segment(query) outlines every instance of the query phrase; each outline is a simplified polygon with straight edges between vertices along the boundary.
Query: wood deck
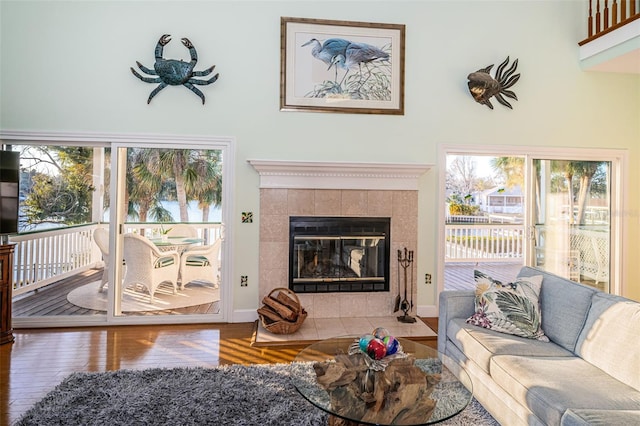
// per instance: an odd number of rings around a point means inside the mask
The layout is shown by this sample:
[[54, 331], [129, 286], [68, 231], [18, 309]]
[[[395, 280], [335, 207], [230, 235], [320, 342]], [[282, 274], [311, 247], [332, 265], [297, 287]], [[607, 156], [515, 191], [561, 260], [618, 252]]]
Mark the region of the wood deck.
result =
[[[106, 315], [106, 311], [99, 311], [79, 307], [67, 301], [67, 294], [74, 289], [83, 285], [102, 279], [102, 268], [90, 270], [52, 284], [27, 294], [14, 298], [12, 309], [14, 318], [27, 317], [89, 315]], [[210, 314], [217, 313], [217, 304], [213, 303], [174, 309], [138, 312], [130, 312], [124, 313], [128, 316], [182, 315], [189, 314]]]
[[497, 262], [478, 263], [472, 262], [454, 262], [445, 264], [445, 273], [444, 290], [475, 290], [474, 270], [476, 269], [485, 273], [497, 280], [504, 282], [509, 282], [514, 280], [522, 266], [522, 262], [515, 263]]
[[[458, 263], [447, 263], [445, 266], [445, 290], [475, 290], [474, 270], [476, 269], [485, 273], [495, 279], [504, 282], [510, 282], [514, 280], [523, 264], [521, 262], [517, 263], [507, 262], [484, 262], [480, 263], [468, 262], [462, 262]], [[588, 286], [593, 287], [601, 291], [605, 291], [607, 283], [595, 283], [592, 279], [581, 277], [581, 283]]]

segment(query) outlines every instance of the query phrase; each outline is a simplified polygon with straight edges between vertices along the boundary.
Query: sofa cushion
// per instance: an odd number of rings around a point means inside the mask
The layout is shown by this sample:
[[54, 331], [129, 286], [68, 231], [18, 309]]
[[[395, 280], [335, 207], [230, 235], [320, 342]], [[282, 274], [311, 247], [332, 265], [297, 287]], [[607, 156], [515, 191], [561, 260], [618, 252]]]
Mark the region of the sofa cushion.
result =
[[640, 392], [621, 382], [579, 357], [530, 357], [506, 355], [497, 355], [492, 358], [490, 367], [492, 379], [520, 403], [527, 407], [546, 424], [560, 424], [561, 418], [566, 409], [637, 410], [640, 405]]
[[543, 279], [541, 275], [517, 278], [514, 282], [503, 284], [480, 271], [474, 270], [474, 276], [476, 283], [475, 313], [467, 319], [467, 323], [500, 332], [544, 341], [548, 341], [541, 327], [541, 317], [539, 301], [540, 290]]
[[459, 350], [465, 353], [468, 358], [473, 360], [485, 373], [490, 374], [490, 362], [492, 355], [524, 355], [549, 357], [574, 356], [571, 352], [551, 342], [547, 342], [510, 335], [482, 328], [467, 324], [463, 318], [452, 319], [447, 328], [447, 336]]
[[528, 267], [523, 267], [518, 274], [519, 277], [538, 275], [543, 275], [543, 283], [540, 295], [540, 299], [542, 318], [542, 327], [547, 337], [564, 348], [573, 352], [579, 335], [586, 320], [592, 297], [597, 290], [536, 268]]
[[618, 425], [622, 426], [629, 425], [640, 425], [640, 410], [615, 410], [571, 409], [566, 411], [562, 417], [561, 426], [605, 426]]
[[593, 296], [592, 305], [583, 330], [579, 337], [575, 350], [576, 354], [617, 379], [640, 391], [640, 304], [625, 298], [604, 293], [598, 293]]

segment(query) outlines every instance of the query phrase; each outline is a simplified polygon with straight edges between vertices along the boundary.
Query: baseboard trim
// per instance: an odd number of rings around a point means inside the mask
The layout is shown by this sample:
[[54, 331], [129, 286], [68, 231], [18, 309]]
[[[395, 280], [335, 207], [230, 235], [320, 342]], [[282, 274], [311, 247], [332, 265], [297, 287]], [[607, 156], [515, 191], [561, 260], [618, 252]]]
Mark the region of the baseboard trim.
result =
[[435, 305], [422, 305], [417, 307], [417, 315], [420, 317], [429, 318], [433, 318], [438, 317], [438, 307]]
[[257, 309], [245, 309], [241, 310], [233, 310], [232, 317], [229, 322], [235, 323], [254, 322], [258, 319]]

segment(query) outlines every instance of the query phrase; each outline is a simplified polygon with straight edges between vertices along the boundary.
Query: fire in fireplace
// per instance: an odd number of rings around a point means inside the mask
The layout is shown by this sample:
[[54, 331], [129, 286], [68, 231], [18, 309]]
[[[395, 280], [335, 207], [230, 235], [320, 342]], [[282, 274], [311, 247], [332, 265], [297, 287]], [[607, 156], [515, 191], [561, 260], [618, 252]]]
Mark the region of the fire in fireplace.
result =
[[289, 282], [289, 288], [298, 293], [347, 292], [366, 292], [389, 291], [390, 218], [320, 217], [290, 217]]

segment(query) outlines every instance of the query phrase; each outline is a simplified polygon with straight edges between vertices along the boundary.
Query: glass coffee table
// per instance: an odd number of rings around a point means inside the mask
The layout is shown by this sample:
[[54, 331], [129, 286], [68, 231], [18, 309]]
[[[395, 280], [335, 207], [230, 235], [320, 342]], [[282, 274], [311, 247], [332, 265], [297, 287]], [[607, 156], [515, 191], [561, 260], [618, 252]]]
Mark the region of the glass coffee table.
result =
[[[329, 414], [329, 425], [426, 425], [435, 424], [455, 416], [465, 409], [472, 399], [472, 391], [466, 388], [440, 361], [436, 349], [402, 338], [397, 338], [406, 357], [402, 356], [382, 368], [379, 364], [371, 366], [353, 365], [350, 360], [359, 360], [367, 354], [354, 354], [354, 343], [356, 347], [359, 336], [342, 336], [320, 341], [305, 348], [296, 356], [291, 366], [291, 379], [298, 392], [313, 405]], [[334, 373], [338, 367], [343, 368], [345, 361], [349, 371], [338, 378]], [[466, 372], [461, 370], [461, 378], [471, 389], [471, 382]], [[318, 382], [318, 370], [323, 378], [322, 385]]]

